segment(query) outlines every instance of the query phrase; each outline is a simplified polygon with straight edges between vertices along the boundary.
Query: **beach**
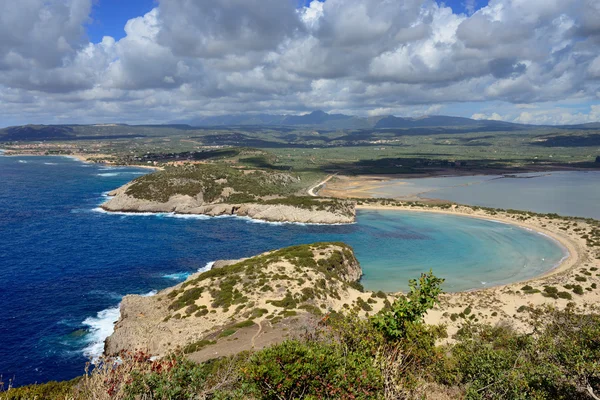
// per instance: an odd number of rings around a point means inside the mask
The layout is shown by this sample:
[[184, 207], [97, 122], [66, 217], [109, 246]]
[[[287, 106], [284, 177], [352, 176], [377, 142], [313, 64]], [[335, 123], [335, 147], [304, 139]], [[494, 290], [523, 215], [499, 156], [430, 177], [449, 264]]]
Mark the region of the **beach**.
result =
[[[440, 304], [427, 315], [426, 322], [430, 324], [446, 324], [450, 338], [466, 320], [473, 322], [508, 323], [519, 329], [527, 329], [530, 316], [528, 310], [537, 306], [547, 306], [562, 309], [573, 306], [583, 311], [595, 310], [600, 300], [600, 292], [595, 288], [600, 282], [600, 276], [597, 272], [600, 268], [600, 252], [597, 247], [589, 246], [582, 233], [595, 228], [593, 220], [553, 218], [546, 216], [535, 214], [526, 218], [521, 214], [514, 214], [504, 211], [496, 210], [492, 211], [475, 207], [456, 205], [445, 208], [435, 206], [364, 204], [357, 206], [357, 209], [372, 210], [391, 210], [447, 214], [488, 220], [515, 225], [544, 235], [559, 243], [565, 250], [565, 256], [559, 265], [539, 276], [528, 280], [494, 287], [442, 295]], [[573, 293], [569, 287], [582, 286], [583, 294]], [[564, 292], [564, 298], [555, 298], [549, 293], [555, 291]]]

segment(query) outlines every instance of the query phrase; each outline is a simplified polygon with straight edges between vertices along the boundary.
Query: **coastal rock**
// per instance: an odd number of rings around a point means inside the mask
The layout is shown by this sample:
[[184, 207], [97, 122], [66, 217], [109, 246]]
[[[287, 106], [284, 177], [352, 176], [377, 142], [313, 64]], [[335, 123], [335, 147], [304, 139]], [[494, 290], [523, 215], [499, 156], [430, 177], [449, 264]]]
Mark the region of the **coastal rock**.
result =
[[167, 202], [160, 202], [137, 198], [127, 194], [129, 184], [109, 193], [110, 199], [101, 206], [105, 210], [111, 212], [147, 212], [162, 213], [160, 212], [214, 216], [231, 215], [244, 216], [254, 219], [272, 222], [283, 222], [329, 224], [344, 224], [353, 223], [355, 219], [355, 210], [353, 202], [345, 201], [340, 201], [336, 210], [300, 208], [292, 205], [278, 204], [245, 203], [239, 204], [217, 203], [204, 203], [201, 194], [194, 197], [180, 194], [171, 196]]
[[319, 243], [311, 245], [302, 245], [269, 252], [247, 259], [216, 262], [212, 271], [191, 275], [184, 283], [166, 289], [151, 297], [127, 296], [121, 302], [121, 315], [105, 345], [105, 354], [116, 355], [122, 350], [143, 350], [158, 356], [180, 349], [187, 353], [196, 351], [195, 343], [232, 345], [223, 337], [242, 329], [250, 330], [247, 342], [236, 342], [236, 346], [248, 350], [255, 346], [255, 340], [267, 328], [270, 333], [266, 342], [283, 341], [287, 334], [272, 335], [274, 330], [282, 329], [278, 322], [287, 318], [293, 321], [317, 321], [323, 313], [345, 309], [351, 307], [364, 314], [367, 299], [373, 311], [383, 308], [385, 300], [362, 292], [353, 285], [363, 274], [351, 248], [342, 243]]

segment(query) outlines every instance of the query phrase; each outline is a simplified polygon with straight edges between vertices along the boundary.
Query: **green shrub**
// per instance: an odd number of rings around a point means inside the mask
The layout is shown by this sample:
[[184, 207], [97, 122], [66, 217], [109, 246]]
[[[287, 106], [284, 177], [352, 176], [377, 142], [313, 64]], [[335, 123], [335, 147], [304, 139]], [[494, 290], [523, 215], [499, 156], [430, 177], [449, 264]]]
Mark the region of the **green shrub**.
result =
[[383, 399], [383, 386], [381, 373], [379, 369], [375, 367], [373, 361], [369, 355], [351, 351], [347, 354], [337, 345], [333, 343], [303, 342], [292, 340], [263, 350], [253, 355], [246, 369], [246, 380], [256, 386], [263, 399], [325, 398], [366, 399]]
[[570, 293], [563, 291], [557, 293], [558, 298], [570, 300], [572, 299], [572, 295]]
[[64, 400], [72, 396], [73, 390], [80, 378], [69, 381], [59, 382], [52, 381], [47, 383], [26, 386], [24, 387], [14, 388], [8, 391], [1, 391], [2, 387], [0, 385], [0, 400], [30, 400], [34, 399], [47, 400]]
[[356, 302], [358, 307], [364, 311], [368, 312], [373, 310], [373, 308], [366, 302], [361, 298], [359, 297]]
[[199, 340], [201, 341], [194, 342], [187, 345], [183, 348], [183, 352], [186, 354], [192, 353], [200, 350], [205, 347], [216, 343], [216, 341], [208, 340]]
[[431, 271], [427, 274], [422, 274], [418, 282], [414, 280], [409, 281], [410, 292], [406, 298], [402, 297], [396, 300], [392, 305], [390, 310], [385, 309], [374, 317], [373, 324], [390, 339], [399, 339], [405, 337], [409, 325], [416, 324], [420, 324], [425, 313], [435, 305], [438, 301], [438, 297], [442, 292], [441, 285], [445, 280], [435, 277]]

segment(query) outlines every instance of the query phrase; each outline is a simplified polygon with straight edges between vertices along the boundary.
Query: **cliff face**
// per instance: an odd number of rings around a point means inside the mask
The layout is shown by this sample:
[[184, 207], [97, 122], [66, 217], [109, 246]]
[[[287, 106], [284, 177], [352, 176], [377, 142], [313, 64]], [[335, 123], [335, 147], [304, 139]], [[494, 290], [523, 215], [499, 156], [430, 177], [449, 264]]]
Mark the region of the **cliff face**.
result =
[[206, 203], [201, 192], [194, 197], [187, 195], [172, 195], [166, 202], [162, 202], [138, 198], [127, 193], [130, 184], [128, 184], [108, 194], [114, 196], [101, 206], [104, 210], [112, 212], [173, 212], [183, 214], [193, 214], [213, 216], [230, 215], [245, 216], [255, 219], [276, 222], [287, 222], [333, 224], [345, 224], [355, 222], [355, 210], [353, 202], [335, 200], [335, 208], [320, 207], [324, 204], [329, 200], [311, 199], [314, 205], [307, 208], [286, 204], [275, 204], [276, 200], [271, 199], [269, 204], [253, 203]]
[[[256, 338], [268, 331], [273, 331], [288, 319], [305, 321], [311, 318], [316, 318], [329, 311], [355, 308], [362, 313], [368, 310], [376, 311], [383, 307], [385, 300], [360, 291], [354, 284], [362, 276], [362, 271], [351, 249], [342, 243], [323, 243], [319, 244], [297, 246], [266, 253], [247, 259], [216, 263], [217, 268], [191, 276], [183, 283], [164, 290], [152, 297], [126, 296], [121, 303], [121, 316], [115, 327], [115, 332], [107, 340], [105, 350], [106, 354], [115, 354], [122, 350], [144, 349], [154, 355], [161, 355], [180, 348], [189, 353], [194, 351], [193, 343], [222, 343], [233, 332], [243, 328], [251, 331], [251, 339], [241, 340], [235, 344], [242, 349], [254, 348]], [[278, 336], [282, 341], [285, 335]]]

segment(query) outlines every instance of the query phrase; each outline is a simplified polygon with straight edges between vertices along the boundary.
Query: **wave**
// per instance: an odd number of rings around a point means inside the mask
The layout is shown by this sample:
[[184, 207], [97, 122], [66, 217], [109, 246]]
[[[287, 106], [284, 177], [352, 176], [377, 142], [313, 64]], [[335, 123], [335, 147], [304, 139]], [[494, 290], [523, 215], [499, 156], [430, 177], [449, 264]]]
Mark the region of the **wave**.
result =
[[210, 261], [212, 262], [208, 262], [204, 267], [198, 269], [198, 272], [206, 272], [212, 269], [215, 263], [215, 261]]
[[57, 165], [57, 163], [46, 162], [43, 164], [48, 165]]
[[162, 278], [170, 280], [179, 281], [183, 281], [187, 279], [191, 274], [187, 272], [182, 272], [178, 273], [168, 274], [162, 275]]
[[[192, 273], [186, 272], [181, 272], [179, 273], [174, 273], [170, 274], [162, 275], [162, 279], [163, 278], [176, 281], [183, 281], [187, 279], [188, 277], [192, 275]], [[215, 261], [212, 261], [207, 263], [204, 267], [200, 268], [196, 271], [202, 273], [211, 270], [215, 263]]]
[[129, 216], [163, 216], [166, 214], [164, 213], [142, 212], [114, 212], [110, 211], [110, 212], [105, 210], [100, 207], [95, 208], [90, 211], [106, 214], [112, 215]]
[[83, 355], [95, 361], [103, 354], [105, 341], [114, 331], [114, 325], [118, 320], [120, 316], [120, 311], [119, 306], [103, 310], [97, 313], [96, 317], [88, 317], [83, 321], [83, 325], [87, 326], [89, 333], [86, 339], [87, 345], [83, 350]]
[[156, 214], [164, 217], [182, 219], [207, 220], [213, 218], [207, 215], [195, 214], [186, 214], [168, 213], [164, 213], [162, 214]]
[[[97, 313], [96, 317], [88, 317], [81, 323], [89, 328], [87, 328], [89, 333], [86, 337], [86, 345], [83, 349], [83, 355], [95, 361], [96, 361], [102, 356], [106, 339], [114, 332], [114, 326], [120, 317], [120, 303], [115, 307], [108, 308]], [[153, 290], [141, 296], [147, 297], [151, 297], [157, 294], [157, 290]]]
[[29, 161], [22, 160], [18, 160], [18, 164], [19, 163], [27, 164], [28, 162]]
[[235, 219], [243, 221], [253, 224], [265, 224], [275, 226], [289, 225], [306, 226], [343, 226], [356, 224], [356, 222], [348, 223], [335, 223], [331, 224], [325, 223], [307, 223], [287, 221], [270, 221], [252, 218], [247, 216], [229, 215], [225, 215], [211, 216], [203, 214], [185, 214], [170, 212], [134, 212], [112, 211], [107, 211], [99, 207], [92, 209], [92, 211], [108, 214], [127, 216], [155, 216], [161, 218], [167, 217], [167, 218], [190, 219], [200, 220], [223, 219]]
[[98, 173], [97, 176], [104, 177], [114, 177], [124, 175], [143, 175], [147, 174], [143, 172], [125, 171], [123, 172], [116, 172], [102, 173]]
[[63, 155], [62, 157], [70, 159], [76, 161], [85, 162], [83, 161], [79, 157], [67, 155]]

